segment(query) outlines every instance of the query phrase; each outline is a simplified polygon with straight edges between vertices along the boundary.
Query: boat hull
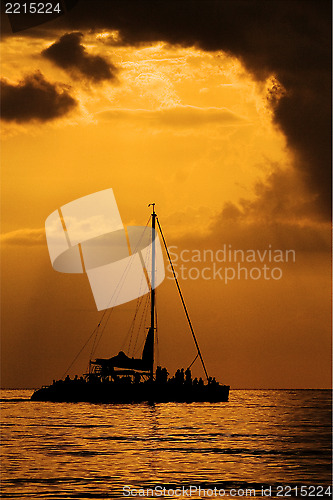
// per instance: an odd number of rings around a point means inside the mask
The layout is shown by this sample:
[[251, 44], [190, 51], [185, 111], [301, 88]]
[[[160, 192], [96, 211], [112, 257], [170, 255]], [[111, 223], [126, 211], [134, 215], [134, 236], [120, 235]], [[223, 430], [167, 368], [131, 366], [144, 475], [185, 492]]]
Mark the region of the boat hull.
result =
[[70, 382], [60, 381], [52, 385], [36, 390], [30, 400], [37, 401], [64, 402], [118, 403], [134, 403], [149, 402], [153, 403], [174, 402], [224, 402], [228, 401], [230, 386], [215, 384], [199, 386], [192, 386], [184, 384], [179, 386], [175, 384], [160, 384], [153, 382], [148, 382], [133, 384], [105, 382], [73, 381]]

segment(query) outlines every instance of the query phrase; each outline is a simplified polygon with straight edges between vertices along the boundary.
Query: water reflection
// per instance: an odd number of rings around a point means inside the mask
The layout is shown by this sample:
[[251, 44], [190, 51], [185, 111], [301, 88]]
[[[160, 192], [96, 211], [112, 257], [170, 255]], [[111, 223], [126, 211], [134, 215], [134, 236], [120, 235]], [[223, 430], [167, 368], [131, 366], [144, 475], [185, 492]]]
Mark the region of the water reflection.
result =
[[330, 395], [328, 391], [232, 391], [229, 403], [157, 404], [124, 405], [60, 404], [20, 401], [15, 390], [15, 401], [3, 402], [3, 498], [24, 498], [38, 496], [42, 498], [79, 498], [79, 494], [91, 498], [103, 498], [122, 497], [122, 488], [126, 485], [137, 488], [153, 488], [158, 485], [216, 487], [242, 487], [246, 482], [260, 489], [263, 484], [330, 484]]

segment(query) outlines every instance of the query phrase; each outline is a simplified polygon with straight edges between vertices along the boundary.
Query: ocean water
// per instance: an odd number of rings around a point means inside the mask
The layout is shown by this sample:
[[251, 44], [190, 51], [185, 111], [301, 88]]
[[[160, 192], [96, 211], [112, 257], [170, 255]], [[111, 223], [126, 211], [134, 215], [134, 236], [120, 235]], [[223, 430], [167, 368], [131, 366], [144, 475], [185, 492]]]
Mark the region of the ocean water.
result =
[[32, 391], [2, 391], [2, 498], [59, 499], [158, 498], [235, 498], [244, 497], [277, 498], [332, 497], [331, 480], [331, 392], [322, 390], [231, 390], [229, 403], [156, 404], [122, 405], [75, 403], [70, 404], [35, 402], [28, 401]]

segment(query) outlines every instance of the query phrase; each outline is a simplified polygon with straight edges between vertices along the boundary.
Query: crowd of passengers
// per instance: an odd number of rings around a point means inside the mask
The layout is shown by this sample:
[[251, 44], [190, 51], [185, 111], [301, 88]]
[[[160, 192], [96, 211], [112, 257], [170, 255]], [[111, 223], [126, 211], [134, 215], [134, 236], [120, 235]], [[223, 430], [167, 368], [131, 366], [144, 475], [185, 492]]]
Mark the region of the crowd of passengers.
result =
[[[197, 387], [204, 387], [204, 382], [201, 377], [192, 379], [191, 369], [187, 368], [184, 372], [184, 368], [178, 369], [172, 378], [168, 378], [169, 373], [166, 368], [158, 366], [155, 375], [155, 383], [160, 384], [168, 384], [183, 385]], [[59, 383], [71, 383], [69, 382], [83, 383], [87, 381], [96, 381], [103, 380], [95, 374], [88, 374], [86, 378], [82, 377], [78, 378], [77, 374], [72, 380], [68, 374], [64, 381], [53, 381], [53, 384]], [[139, 373], [135, 373], [134, 377], [128, 376], [124, 376], [120, 377], [115, 374], [112, 377], [114, 382], [125, 383], [131, 383], [136, 384], [141, 382], [143, 376]], [[208, 385], [219, 385], [215, 378], [209, 377], [208, 380]]]

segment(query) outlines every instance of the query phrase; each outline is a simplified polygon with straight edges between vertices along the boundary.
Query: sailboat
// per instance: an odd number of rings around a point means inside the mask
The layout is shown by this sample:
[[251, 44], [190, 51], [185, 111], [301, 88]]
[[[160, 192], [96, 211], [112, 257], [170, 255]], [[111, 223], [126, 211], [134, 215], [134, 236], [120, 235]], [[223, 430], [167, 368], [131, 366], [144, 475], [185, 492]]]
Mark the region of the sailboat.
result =
[[[150, 324], [140, 358], [131, 357], [121, 351], [116, 355], [109, 358], [100, 358], [90, 359], [88, 372], [81, 377], [76, 376], [72, 380], [68, 375], [63, 379], [56, 381], [35, 391], [30, 398], [34, 401], [112, 403], [136, 403], [147, 402], [152, 403], [175, 402], [224, 402], [228, 401], [230, 386], [221, 384], [213, 378], [209, 377], [177, 277], [155, 208], [155, 203], [147, 205], [152, 207], [151, 219], [152, 223], [151, 265], [150, 310]], [[154, 371], [155, 334], [156, 330], [155, 317], [155, 281], [156, 269], [155, 250], [156, 240], [155, 236], [156, 222], [160, 233], [173, 275], [197, 353], [195, 359], [187, 369], [178, 369], [173, 378], [168, 378], [168, 370], [158, 365]], [[192, 377], [190, 368], [198, 358], [201, 363], [206, 381]]]

